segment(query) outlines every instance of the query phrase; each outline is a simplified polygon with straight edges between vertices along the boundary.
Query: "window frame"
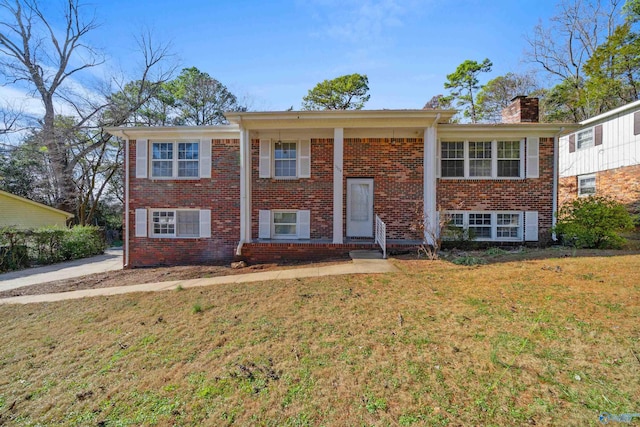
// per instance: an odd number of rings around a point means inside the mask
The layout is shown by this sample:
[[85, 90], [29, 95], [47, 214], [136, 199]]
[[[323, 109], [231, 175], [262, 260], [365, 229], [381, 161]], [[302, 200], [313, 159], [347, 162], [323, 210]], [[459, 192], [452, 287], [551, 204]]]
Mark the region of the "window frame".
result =
[[[521, 180], [525, 179], [525, 164], [526, 158], [525, 145], [526, 147], [525, 139], [512, 139], [506, 138], [488, 140], [490, 139], [469, 139], [463, 140], [449, 139], [439, 140], [438, 147], [438, 166], [439, 174], [438, 178], [446, 180], [456, 179], [473, 180]], [[443, 168], [443, 161], [452, 160], [460, 160], [462, 159], [443, 158], [443, 144], [454, 143], [463, 143], [463, 160], [464, 162], [463, 175], [459, 176], [445, 176], [442, 174]], [[519, 146], [518, 151], [519, 155], [518, 159], [512, 158], [498, 157], [499, 152], [498, 147], [499, 143], [506, 143], [508, 142], [517, 142]], [[491, 144], [490, 158], [471, 158], [470, 153], [471, 151], [470, 144], [489, 143]], [[481, 161], [483, 160], [489, 160], [490, 164], [490, 175], [471, 176], [471, 161]], [[499, 175], [499, 165], [501, 161], [513, 161], [518, 160], [518, 176], [503, 176]]]
[[[577, 188], [579, 197], [586, 197], [591, 196], [596, 194], [597, 190], [597, 177], [595, 173], [590, 174], [577, 175]], [[584, 193], [584, 188], [586, 188], [581, 185], [581, 181], [593, 179], [593, 193]]]
[[[271, 239], [290, 240], [297, 240], [299, 235], [298, 220], [298, 210], [276, 209], [278, 210], [271, 210], [270, 228], [271, 230]], [[292, 223], [280, 223], [287, 225], [294, 225], [295, 229], [295, 234], [280, 234], [276, 233], [276, 226], [275, 217], [277, 213], [295, 214], [295, 221]]]
[[[469, 221], [470, 215], [490, 215], [491, 224], [486, 227], [491, 229], [491, 237], [475, 237], [473, 241], [500, 242], [523, 242], [525, 233], [524, 224], [524, 220], [525, 212], [521, 211], [467, 211], [454, 210], [450, 211], [445, 211], [444, 214], [451, 216], [455, 214], [461, 214], [463, 217], [463, 225], [464, 235], [468, 236], [470, 226]], [[501, 227], [498, 223], [498, 215], [518, 215], [518, 226], [509, 228], [517, 228], [518, 237], [498, 237], [498, 228]], [[505, 228], [510, 226], [501, 225]]]
[[[272, 175], [273, 179], [282, 180], [291, 180], [299, 178], [299, 168], [300, 144], [299, 140], [277, 140], [271, 142], [271, 165]], [[280, 143], [285, 144], [295, 144], [295, 158], [280, 159], [276, 159], [276, 145]], [[276, 174], [276, 161], [291, 161], [292, 159], [295, 163], [294, 169], [296, 174], [293, 176], [280, 176]]]
[[[465, 172], [465, 141], [442, 141], [439, 148], [440, 152], [440, 160], [441, 176], [444, 178], [454, 178], [452, 179], [464, 178]], [[445, 169], [441, 166], [443, 166], [443, 162], [462, 162], [462, 176], [456, 175], [450, 175], [444, 176], [441, 172]], [[448, 145], [449, 144], [462, 144], [462, 157], [443, 157], [443, 143]], [[453, 150], [446, 149], [448, 153], [452, 151], [458, 151], [458, 149], [456, 148]]]
[[[150, 238], [187, 239], [195, 239], [201, 237], [200, 220], [200, 209], [149, 209], [149, 227], [148, 234]], [[179, 225], [179, 212], [193, 212], [197, 213], [197, 218], [196, 222], [198, 231], [197, 235], [178, 235]], [[155, 229], [154, 214], [158, 213], [169, 213], [173, 214], [173, 233], [156, 233]]]
[[[576, 132], [576, 150], [584, 150], [595, 146], [595, 135], [594, 126], [589, 128], [585, 129]], [[581, 135], [588, 134], [586, 133], [590, 133], [590, 137], [587, 141], [590, 143], [588, 145], [584, 145], [586, 140], [581, 140]]]
[[[201, 178], [201, 173], [200, 169], [201, 165], [201, 140], [149, 140], [149, 154], [148, 158], [149, 166], [149, 178], [156, 180], [197, 180]], [[154, 144], [172, 144], [172, 159], [153, 159], [154, 149], [153, 151]], [[196, 148], [195, 152], [197, 156], [197, 160], [189, 159], [179, 159], [179, 154], [180, 144], [195, 144], [197, 148]], [[154, 175], [154, 162], [161, 162], [171, 161], [171, 176], [158, 176]], [[191, 162], [197, 162], [196, 168], [197, 174], [193, 176], [179, 176], [180, 163]]]

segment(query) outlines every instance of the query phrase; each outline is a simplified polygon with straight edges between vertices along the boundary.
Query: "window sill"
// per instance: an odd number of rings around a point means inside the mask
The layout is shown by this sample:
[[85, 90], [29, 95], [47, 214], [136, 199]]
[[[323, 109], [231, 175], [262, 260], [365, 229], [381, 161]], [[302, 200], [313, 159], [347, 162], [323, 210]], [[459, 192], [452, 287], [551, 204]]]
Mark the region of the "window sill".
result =
[[523, 181], [527, 179], [522, 177], [488, 177], [439, 177], [440, 180], [453, 181], [457, 180], [462, 181]]
[[[198, 181], [203, 179], [204, 178], [196, 177], [149, 177], [148, 180], [155, 181]], [[145, 179], [143, 178], [138, 178], [141, 179]]]
[[182, 239], [187, 240], [202, 239], [206, 239], [203, 237], [198, 236], [196, 237], [176, 236], [167, 236], [161, 235], [163, 236], [157, 235], [150, 235], [152, 236], [148, 236], [148, 238], [153, 239], [164, 239], [171, 240]]

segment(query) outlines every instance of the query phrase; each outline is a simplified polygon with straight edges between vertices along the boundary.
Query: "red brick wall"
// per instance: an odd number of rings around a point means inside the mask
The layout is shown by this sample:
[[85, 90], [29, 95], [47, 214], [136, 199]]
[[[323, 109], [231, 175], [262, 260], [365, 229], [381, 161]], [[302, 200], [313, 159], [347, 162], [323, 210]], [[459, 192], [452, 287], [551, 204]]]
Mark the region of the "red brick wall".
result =
[[[239, 216], [240, 193], [239, 146], [239, 139], [212, 140], [212, 179], [192, 180], [167, 180], [137, 179], [135, 173], [136, 151], [136, 141], [132, 140], [129, 144], [130, 189], [129, 200], [129, 263], [130, 267], [203, 263], [232, 259], [239, 240], [240, 229]], [[211, 238], [182, 239], [140, 238], [135, 237], [135, 212], [136, 208], [194, 208], [211, 210]]]
[[539, 178], [535, 179], [513, 180], [476, 180], [438, 179], [437, 186], [437, 204], [439, 209], [450, 210], [477, 211], [510, 210], [519, 211], [539, 211], [539, 239], [544, 240], [552, 225], [553, 181], [553, 138], [540, 138], [540, 161]]
[[324, 239], [331, 240], [333, 236], [333, 139], [311, 139], [311, 178], [295, 179], [281, 179], [259, 178], [259, 140], [255, 139], [252, 142], [252, 239], [258, 239], [258, 226], [259, 210], [289, 209], [294, 210], [310, 210], [310, 239]]
[[387, 239], [416, 239], [420, 237], [411, 231], [411, 226], [417, 221], [416, 207], [422, 204], [423, 196], [423, 163], [424, 147], [422, 138], [394, 138], [392, 143], [391, 138], [344, 138], [344, 187], [343, 213], [345, 220], [345, 228], [343, 232], [346, 236], [346, 178], [374, 178], [374, 213], [379, 215], [387, 226]]
[[[632, 213], [640, 213], [640, 165], [635, 165], [608, 170], [596, 173], [596, 194], [611, 197], [627, 206], [628, 210]], [[559, 195], [559, 205], [561, 206], [574, 200], [578, 197], [577, 176], [560, 178], [558, 191]]]

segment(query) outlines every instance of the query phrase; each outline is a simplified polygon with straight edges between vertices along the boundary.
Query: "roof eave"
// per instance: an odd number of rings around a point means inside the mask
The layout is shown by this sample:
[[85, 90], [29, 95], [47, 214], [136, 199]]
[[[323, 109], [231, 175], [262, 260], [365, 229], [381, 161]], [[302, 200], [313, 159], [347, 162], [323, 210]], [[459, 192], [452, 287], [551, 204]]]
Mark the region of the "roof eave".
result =
[[354, 128], [429, 127], [438, 122], [448, 121], [457, 111], [454, 110], [327, 110], [320, 111], [297, 111], [275, 112], [229, 112], [224, 114], [231, 123], [236, 123], [246, 129], [275, 129]]
[[229, 125], [203, 126], [168, 126], [146, 127], [107, 127], [103, 128], [108, 134], [125, 139], [135, 139], [139, 137], [160, 137], [164, 138], [179, 137], [204, 137], [237, 138], [239, 133], [239, 126], [234, 124]]
[[553, 137], [569, 133], [579, 128], [579, 125], [574, 123], [526, 123], [504, 124], [449, 124], [442, 124], [438, 126], [438, 136], [441, 138], [460, 138], [472, 136], [476, 138], [487, 137], [495, 138], [500, 137], [525, 137], [530, 136]]
[[69, 219], [75, 217], [75, 215], [71, 213], [40, 203], [8, 192], [0, 190], [0, 194], [3, 194], [9, 197], [29, 204], [61, 214], [65, 215]]

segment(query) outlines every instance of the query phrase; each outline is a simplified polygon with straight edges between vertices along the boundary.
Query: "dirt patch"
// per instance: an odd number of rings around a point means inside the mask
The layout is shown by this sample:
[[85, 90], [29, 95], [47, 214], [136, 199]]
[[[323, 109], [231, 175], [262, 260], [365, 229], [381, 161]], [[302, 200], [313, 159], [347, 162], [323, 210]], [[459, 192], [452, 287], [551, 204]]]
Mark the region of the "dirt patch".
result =
[[256, 272], [321, 266], [338, 264], [351, 261], [346, 259], [332, 259], [315, 263], [305, 262], [292, 262], [249, 265], [243, 268], [233, 269], [228, 265], [206, 265], [141, 268], [98, 273], [85, 276], [33, 285], [0, 292], [0, 298], [5, 298], [19, 296], [66, 292], [80, 290], [132, 285], [179, 280], [185, 280], [251, 273]]

